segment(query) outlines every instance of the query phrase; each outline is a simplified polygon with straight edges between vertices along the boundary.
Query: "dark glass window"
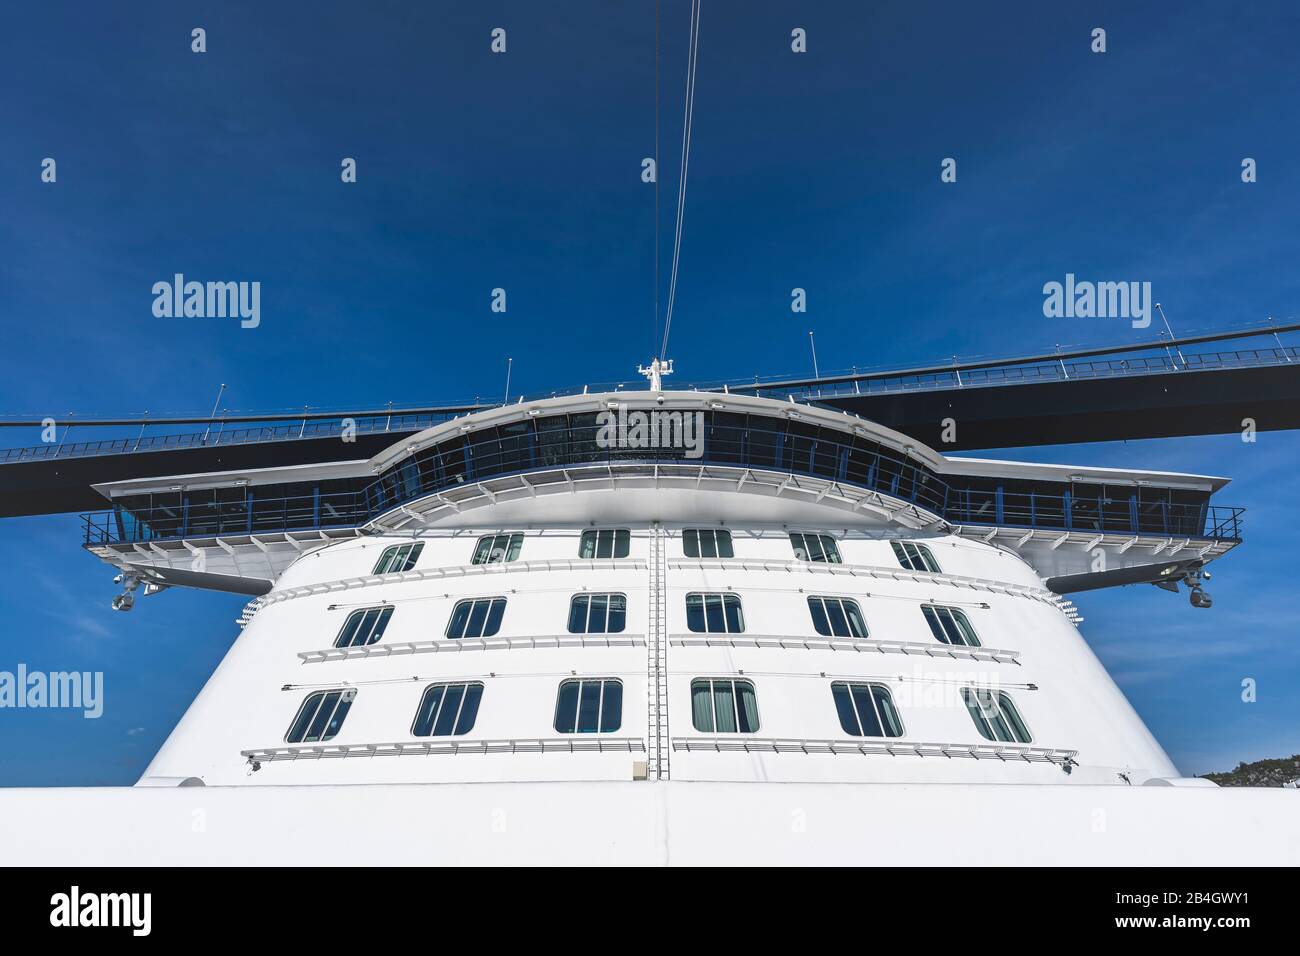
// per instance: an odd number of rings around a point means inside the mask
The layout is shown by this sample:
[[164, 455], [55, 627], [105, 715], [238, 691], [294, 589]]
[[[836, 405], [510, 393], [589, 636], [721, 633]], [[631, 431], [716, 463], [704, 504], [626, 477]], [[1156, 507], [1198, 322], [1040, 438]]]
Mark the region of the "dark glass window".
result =
[[463, 682], [459, 683], [438, 683], [429, 685], [423, 694], [411, 731], [415, 737], [462, 735], [471, 731], [475, 723], [484, 685], [478, 682]]
[[580, 558], [591, 559], [626, 558], [630, 551], [630, 531], [623, 529], [603, 529], [599, 530], [587, 530], [582, 533], [580, 544]]
[[370, 645], [380, 640], [392, 615], [394, 608], [390, 606], [381, 607], [363, 608], [352, 611], [348, 616], [337, 638], [334, 647], [341, 648]]
[[734, 554], [730, 531], [723, 529], [686, 529], [683, 533], [683, 547], [685, 556], [696, 558], [733, 558]]
[[940, 568], [928, 547], [910, 542], [891, 541], [891, 545], [898, 561], [904, 569], [923, 572], [940, 573]]
[[849, 735], [867, 737], [900, 737], [904, 733], [902, 724], [887, 687], [877, 684], [837, 682], [831, 684], [833, 698], [842, 729]]
[[983, 688], [962, 687], [962, 692], [966, 705], [981, 736], [991, 741], [1031, 743], [1031, 737], [1016, 707], [1008, 694]]
[[620, 681], [613, 679], [564, 680], [559, 686], [554, 724], [555, 730], [560, 733], [605, 733], [618, 731], [621, 726], [622, 686]]
[[310, 743], [327, 741], [336, 736], [349, 710], [356, 693], [354, 689], [338, 689], [312, 693], [305, 698], [286, 736], [287, 743]]
[[803, 533], [790, 533], [789, 537], [793, 548], [796, 560], [825, 563], [842, 563], [840, 554], [834, 538], [826, 534]]
[[523, 537], [521, 533], [489, 535], [479, 539], [472, 558], [471, 564], [476, 565], [482, 564], [512, 562], [518, 558], [522, 547]]
[[869, 635], [859, 605], [851, 599], [831, 597], [809, 596], [807, 601], [817, 633], [826, 636], [857, 638], [865, 638]]
[[691, 686], [693, 725], [696, 731], [704, 733], [754, 733], [760, 728], [754, 687], [751, 682], [744, 680], [718, 679], [701, 679], [693, 680]]
[[950, 645], [980, 647], [980, 642], [964, 612], [960, 609], [940, 606], [922, 605], [921, 609], [935, 638], [941, 642]]
[[620, 633], [624, 631], [626, 622], [626, 597], [622, 594], [583, 594], [572, 596], [568, 627], [569, 633]]
[[454, 605], [445, 636], [455, 639], [489, 637], [494, 635], [499, 631], [506, 604], [506, 598], [501, 597], [461, 600]]
[[693, 593], [686, 596], [687, 625], [690, 631], [700, 633], [742, 633], [745, 629], [742, 608], [739, 596], [731, 593]]
[[415, 565], [423, 548], [423, 542], [397, 545], [386, 548], [383, 552], [373, 571], [374, 574], [400, 573], [412, 569]]

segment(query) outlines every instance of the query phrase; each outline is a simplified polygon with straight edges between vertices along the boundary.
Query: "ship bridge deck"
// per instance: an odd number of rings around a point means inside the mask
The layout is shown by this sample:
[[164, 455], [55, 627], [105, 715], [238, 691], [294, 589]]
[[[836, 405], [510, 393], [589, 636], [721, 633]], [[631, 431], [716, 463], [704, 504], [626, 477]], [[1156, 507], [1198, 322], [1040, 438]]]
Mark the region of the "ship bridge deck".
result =
[[870, 491], [918, 507], [952, 525], [1124, 534], [1238, 542], [1243, 509], [1208, 503], [1221, 479], [1084, 469], [1087, 474], [1069, 475], [1072, 469], [924, 456], [894, 447], [880, 434], [845, 427], [855, 421], [842, 415], [777, 414], [800, 406], [767, 404], [763, 415], [728, 402], [726, 409], [702, 409], [699, 449], [603, 447], [596, 413], [587, 411], [515, 416], [468, 433], [450, 427], [412, 452], [398, 455], [375, 475], [375, 462], [356, 462], [332, 476], [303, 481], [268, 480], [259, 484], [229, 473], [224, 481], [192, 482], [199, 487], [115, 490], [115, 510], [83, 515], [86, 546], [359, 527], [419, 499], [503, 476], [655, 464], [751, 469], [814, 478]]

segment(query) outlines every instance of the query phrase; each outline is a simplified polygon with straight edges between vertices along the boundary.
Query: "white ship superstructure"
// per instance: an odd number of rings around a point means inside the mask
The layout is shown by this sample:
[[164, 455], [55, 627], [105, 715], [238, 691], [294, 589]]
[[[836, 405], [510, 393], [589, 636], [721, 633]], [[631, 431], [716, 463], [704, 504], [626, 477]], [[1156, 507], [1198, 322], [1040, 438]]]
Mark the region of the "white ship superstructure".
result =
[[[731, 392], [618, 388], [450, 412], [414, 428], [412, 416], [369, 415], [363, 444], [348, 441], [351, 420], [78, 446], [63, 454], [19, 454], [4, 476], [21, 490], [10, 509], [65, 510], [94, 493], [112, 510], [85, 516], [86, 547], [118, 570], [119, 609], [166, 599], [169, 589], [197, 586], [249, 595], [237, 640], [133, 789], [0, 791], [0, 849], [13, 861], [103, 863], [368, 863], [843, 863], [900, 864], [1288, 862], [1300, 856], [1300, 827], [1286, 791], [1228, 790], [1181, 776], [1087, 645], [1070, 593], [1147, 581], [1209, 607], [1205, 566], [1239, 544], [1240, 510], [1211, 503], [1224, 478], [953, 457], [841, 407]], [[993, 430], [1015, 427], [1014, 391], [986, 389]], [[836, 402], [858, 402], [858, 381], [837, 386]], [[1198, 613], [1166, 603], [1152, 614]]]
[[[622, 780], [1099, 784], [1175, 779], [1177, 771], [1089, 649], [1060, 590], [1115, 580], [1185, 579], [1236, 542], [1206, 533], [1209, 497], [1222, 479], [947, 458], [903, 436], [841, 412], [759, 398], [670, 391], [589, 394], [511, 405], [438, 424], [364, 462], [107, 484], [124, 540], [103, 540], [91, 549], [147, 585], [195, 584], [257, 594], [243, 632], [141, 781], [237, 785]], [[259, 528], [295, 507], [286, 492], [345, 486], [350, 510], [374, 515], [356, 526], [263, 532]], [[229, 514], [195, 513], [193, 501], [230, 496]], [[316, 492], [311, 507], [331, 509], [338, 499]], [[667, 425], [666, 440], [649, 443], [655, 422]]]

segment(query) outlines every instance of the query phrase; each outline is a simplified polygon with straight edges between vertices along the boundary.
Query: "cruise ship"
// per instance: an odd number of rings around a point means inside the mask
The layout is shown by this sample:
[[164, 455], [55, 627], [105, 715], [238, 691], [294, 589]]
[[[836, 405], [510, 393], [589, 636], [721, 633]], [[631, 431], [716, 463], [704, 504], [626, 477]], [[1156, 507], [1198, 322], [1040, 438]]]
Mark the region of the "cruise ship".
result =
[[[104, 508], [85, 517], [86, 548], [116, 573], [118, 609], [144, 613], [170, 589], [208, 588], [250, 597], [230, 650], [133, 788], [0, 791], [0, 857], [26, 863], [330, 863], [410, 863], [1181, 864], [1300, 863], [1300, 815], [1290, 791], [1228, 790], [1180, 773], [1089, 647], [1070, 594], [1137, 583], [1187, 593], [1194, 608], [1210, 608], [1209, 567], [1241, 543], [1242, 510], [1218, 503], [1225, 477], [959, 457], [852, 409], [872, 393], [871, 376], [760, 388], [670, 388], [657, 360], [642, 387], [595, 388], [431, 415], [303, 420], [301, 429], [214, 433], [8, 458], [11, 499], [36, 512], [43, 494], [84, 501], [86, 474]], [[963, 381], [1011, 415], [1024, 385], [987, 379]], [[1152, 624], [1194, 609], [1153, 591]], [[1065, 383], [1082, 360], [1036, 362]], [[1205, 369], [1144, 368], [1141, 374], [1217, 374]], [[1105, 386], [1138, 380], [1129, 359]], [[57, 466], [65, 487], [30, 470]]]

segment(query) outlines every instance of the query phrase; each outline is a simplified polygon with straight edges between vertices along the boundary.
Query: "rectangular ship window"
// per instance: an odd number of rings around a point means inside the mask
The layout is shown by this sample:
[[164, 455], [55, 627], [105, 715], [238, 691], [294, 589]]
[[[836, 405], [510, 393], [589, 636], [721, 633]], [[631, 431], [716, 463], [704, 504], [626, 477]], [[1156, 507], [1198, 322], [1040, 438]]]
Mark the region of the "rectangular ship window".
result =
[[910, 542], [891, 541], [891, 545], [895, 555], [900, 564], [904, 569], [921, 572], [940, 573], [940, 568], [928, 547]]
[[698, 633], [742, 633], [745, 629], [740, 596], [730, 593], [693, 593], [686, 596], [687, 627], [690, 631]]
[[796, 560], [823, 563], [843, 563], [835, 540], [831, 535], [810, 533], [790, 533], [789, 536]]
[[625, 529], [589, 529], [582, 532], [580, 543], [580, 558], [593, 559], [626, 558], [630, 551], [630, 532]]
[[479, 682], [434, 683], [427, 687], [422, 697], [411, 731], [414, 737], [462, 735], [471, 731], [475, 723], [484, 685]]
[[341, 648], [370, 645], [378, 641], [382, 636], [394, 610], [392, 606], [356, 609], [349, 614], [337, 638], [334, 647]]
[[453, 639], [491, 637], [499, 631], [506, 604], [506, 598], [501, 597], [461, 600], [454, 605], [447, 628], [446, 636]]
[[336, 689], [309, 694], [303, 702], [286, 736], [286, 741], [292, 744], [328, 741], [337, 735], [348, 712], [356, 693], [355, 689]]
[[933, 605], [922, 605], [921, 609], [935, 638], [941, 642], [949, 645], [979, 647], [981, 644], [964, 612], [960, 609]]
[[807, 600], [817, 634], [828, 636], [864, 639], [868, 637], [867, 627], [857, 602], [846, 598], [809, 596]]
[[903, 727], [888, 688], [881, 684], [853, 683], [838, 681], [831, 684], [833, 698], [842, 728], [848, 735], [868, 737], [900, 737], [903, 733]]
[[704, 733], [754, 733], [760, 728], [754, 686], [747, 680], [716, 679], [701, 679], [693, 680], [691, 685], [693, 725], [696, 731]]
[[624, 631], [626, 620], [626, 596], [622, 594], [583, 594], [572, 596], [568, 626], [568, 631], [575, 634], [590, 633], [620, 633]]
[[622, 683], [615, 679], [583, 679], [579, 680], [567, 680], [561, 683], [558, 691], [554, 727], [558, 733], [604, 733], [615, 732], [621, 728]]
[[472, 557], [471, 564], [476, 565], [494, 563], [514, 562], [520, 555], [523, 539], [523, 533], [485, 535], [479, 539]]
[[376, 574], [399, 573], [412, 569], [415, 565], [423, 548], [423, 542], [397, 545], [386, 548], [383, 552], [372, 573]]
[[683, 533], [683, 548], [685, 556], [695, 558], [733, 558], [734, 554], [730, 530], [720, 529], [685, 529]]

